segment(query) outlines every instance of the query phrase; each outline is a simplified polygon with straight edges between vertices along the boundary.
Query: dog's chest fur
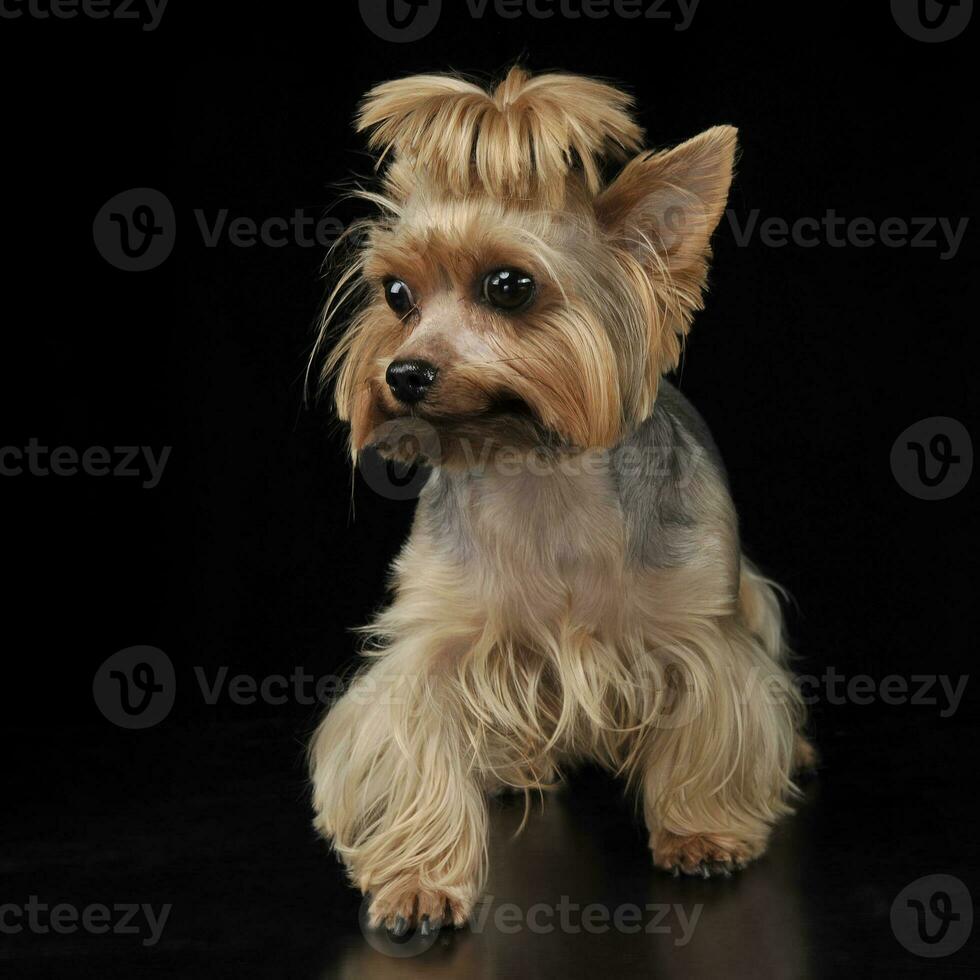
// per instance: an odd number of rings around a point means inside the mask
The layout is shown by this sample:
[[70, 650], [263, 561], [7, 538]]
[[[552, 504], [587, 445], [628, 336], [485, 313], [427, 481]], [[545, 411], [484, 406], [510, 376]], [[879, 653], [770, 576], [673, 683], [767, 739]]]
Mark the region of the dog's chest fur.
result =
[[602, 615], [601, 604], [609, 586], [622, 578], [626, 564], [625, 521], [607, 460], [574, 460], [563, 467], [535, 468], [490, 465], [480, 474], [438, 472], [432, 478], [420, 516], [420, 523], [444, 557], [458, 564], [477, 600], [508, 616], [532, 610], [535, 619], [564, 617], [571, 609], [591, 620]]
[[458, 567], [460, 583], [476, 602], [503, 613], [507, 619], [531, 615], [539, 622], [569, 620], [591, 629], [622, 614], [631, 576], [650, 570], [704, 564], [737, 567], [737, 535], [723, 470], [703, 423], [678, 392], [664, 384], [657, 408], [646, 422], [613, 450], [587, 453], [547, 465], [538, 460], [492, 459], [479, 472], [435, 471], [422, 496], [413, 537], [421, 536], [440, 559]]

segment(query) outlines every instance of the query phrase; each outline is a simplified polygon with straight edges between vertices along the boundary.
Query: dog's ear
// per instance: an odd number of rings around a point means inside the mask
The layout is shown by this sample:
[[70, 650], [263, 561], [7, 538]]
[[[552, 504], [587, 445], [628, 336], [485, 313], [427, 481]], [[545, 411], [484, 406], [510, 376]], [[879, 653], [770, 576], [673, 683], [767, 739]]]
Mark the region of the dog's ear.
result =
[[723, 214], [731, 181], [737, 142], [737, 130], [730, 126], [717, 126], [672, 149], [635, 157], [596, 201], [596, 211], [600, 222], [612, 238], [643, 261], [651, 273], [676, 277], [679, 273], [702, 272], [709, 254], [709, 239]]

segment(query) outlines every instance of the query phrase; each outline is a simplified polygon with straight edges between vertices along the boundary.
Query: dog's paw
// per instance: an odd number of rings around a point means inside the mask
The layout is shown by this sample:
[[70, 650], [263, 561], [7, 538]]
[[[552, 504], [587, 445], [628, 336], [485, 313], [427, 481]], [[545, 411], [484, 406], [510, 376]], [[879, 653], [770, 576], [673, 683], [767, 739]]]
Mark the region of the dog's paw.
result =
[[368, 915], [369, 923], [375, 927], [383, 927], [396, 936], [401, 936], [414, 929], [418, 929], [423, 936], [437, 930], [444, 925], [463, 926], [469, 917], [475, 902], [471, 898], [461, 896], [457, 889], [445, 890], [423, 888], [416, 879], [390, 882], [372, 892]]
[[705, 878], [716, 876], [730, 877], [734, 871], [744, 868], [749, 862], [763, 853], [766, 845], [745, 842], [731, 836], [719, 834], [699, 834], [683, 836], [664, 831], [651, 834], [650, 844], [655, 865], [677, 876], [681, 874]]

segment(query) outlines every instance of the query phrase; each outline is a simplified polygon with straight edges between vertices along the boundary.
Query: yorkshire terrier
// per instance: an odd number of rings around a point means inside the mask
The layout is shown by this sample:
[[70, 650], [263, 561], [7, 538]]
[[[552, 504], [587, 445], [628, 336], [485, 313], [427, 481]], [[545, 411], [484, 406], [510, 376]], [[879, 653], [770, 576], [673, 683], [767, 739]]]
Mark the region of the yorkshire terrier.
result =
[[352, 456], [371, 446], [403, 462], [421, 459], [432, 471], [420, 495], [411, 535], [393, 566], [393, 601], [368, 628], [367, 665], [322, 721], [310, 748], [316, 822], [369, 900], [369, 920], [398, 932], [467, 921], [480, 894], [487, 863], [488, 794], [552, 788], [575, 763], [589, 759], [624, 777], [641, 801], [655, 865], [678, 874], [728, 874], [765, 852], [772, 825], [792, 808], [795, 770], [813, 763], [813, 748], [801, 737], [802, 703], [791, 675], [777, 588], [743, 556], [723, 463], [703, 420], [664, 375], [674, 370], [706, 284], [711, 236], [725, 209], [736, 149], [736, 129], [719, 125], [668, 151], [644, 150], [630, 95], [597, 80], [566, 74], [531, 75], [516, 67], [492, 91], [453, 75], [423, 75], [385, 83], [368, 92], [356, 121], [379, 156], [382, 190], [363, 193], [381, 212], [367, 223], [325, 311], [321, 340], [350, 299], [357, 308], [323, 368], [341, 419], [350, 424]]

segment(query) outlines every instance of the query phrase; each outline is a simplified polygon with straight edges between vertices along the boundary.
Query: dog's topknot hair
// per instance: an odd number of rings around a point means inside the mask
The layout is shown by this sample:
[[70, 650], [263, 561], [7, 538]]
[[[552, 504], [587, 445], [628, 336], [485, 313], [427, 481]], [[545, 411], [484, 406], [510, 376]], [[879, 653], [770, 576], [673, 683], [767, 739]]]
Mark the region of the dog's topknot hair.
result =
[[368, 92], [357, 116], [357, 131], [370, 131], [369, 146], [382, 154], [378, 165], [391, 155], [453, 194], [466, 194], [478, 189], [494, 197], [561, 205], [567, 177], [574, 172], [593, 196], [602, 189], [601, 160], [623, 160], [642, 145], [643, 132], [631, 115], [634, 99], [628, 94], [598, 80], [558, 73], [533, 76], [517, 66], [491, 91], [455, 74], [418, 75], [382, 84]]

